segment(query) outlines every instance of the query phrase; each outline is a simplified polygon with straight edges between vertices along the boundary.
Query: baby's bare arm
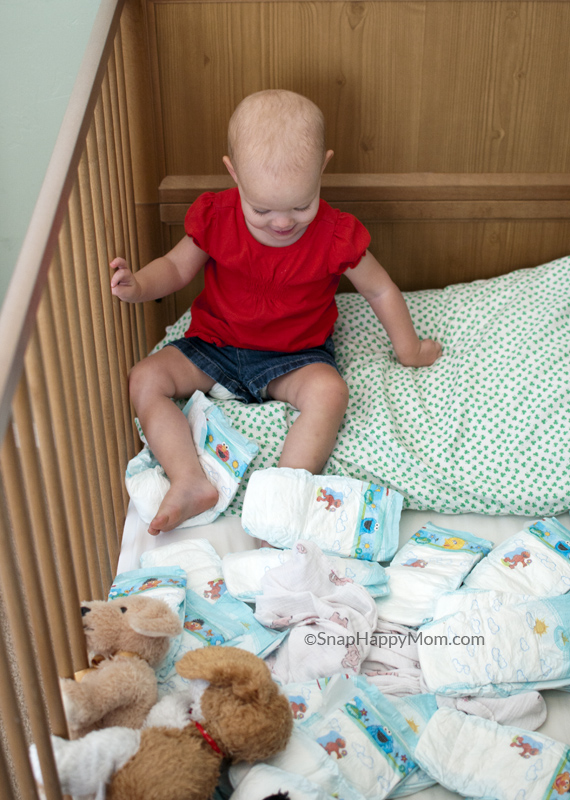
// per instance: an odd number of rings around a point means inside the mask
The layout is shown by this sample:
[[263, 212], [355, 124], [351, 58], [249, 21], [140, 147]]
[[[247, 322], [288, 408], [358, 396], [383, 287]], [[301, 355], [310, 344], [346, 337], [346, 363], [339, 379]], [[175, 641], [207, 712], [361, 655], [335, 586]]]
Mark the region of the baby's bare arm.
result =
[[347, 271], [346, 274], [356, 288], [370, 304], [374, 312], [385, 329], [393, 345], [398, 360], [405, 366], [428, 366], [434, 363], [442, 353], [441, 345], [436, 341], [429, 339], [420, 340], [415, 331], [408, 308], [401, 292], [384, 269], [371, 253], [367, 252], [356, 268]]
[[187, 285], [204, 265], [209, 256], [197, 246], [189, 236], [185, 236], [169, 253], [151, 262], [136, 273], [131, 272], [124, 258], [115, 258], [109, 265], [115, 271], [111, 280], [111, 293], [126, 302], [143, 302], [160, 298], [177, 291]]

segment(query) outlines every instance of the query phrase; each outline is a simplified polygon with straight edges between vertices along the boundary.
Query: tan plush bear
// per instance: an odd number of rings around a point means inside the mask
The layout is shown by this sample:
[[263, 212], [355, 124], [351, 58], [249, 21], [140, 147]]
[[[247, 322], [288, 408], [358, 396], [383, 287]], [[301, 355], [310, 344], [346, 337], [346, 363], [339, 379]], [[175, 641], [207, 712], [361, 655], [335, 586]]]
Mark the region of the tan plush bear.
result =
[[[222, 761], [226, 758], [229, 763], [250, 762], [266, 759], [285, 748], [293, 727], [292, 713], [288, 701], [273, 680], [266, 664], [258, 657], [246, 651], [231, 647], [211, 646], [185, 654], [176, 665], [178, 673], [187, 680], [187, 689], [164, 697], [152, 710], [142, 731], [114, 728], [92, 732], [80, 740], [68, 741], [52, 736], [53, 748], [63, 793], [84, 796], [95, 793], [102, 798], [106, 786], [106, 800], [210, 800], [219, 778]], [[41, 770], [36, 749], [31, 747], [31, 760], [36, 778], [41, 787]]]
[[63, 702], [71, 738], [78, 738], [91, 731], [112, 726], [140, 728], [150, 710], [157, 700], [157, 682], [154, 669], [164, 659], [169, 647], [170, 639], [181, 633], [181, 623], [177, 616], [164, 601], [142, 595], [135, 595], [106, 601], [82, 602], [81, 610], [89, 661], [94, 666], [77, 674], [75, 679], [60, 679]]

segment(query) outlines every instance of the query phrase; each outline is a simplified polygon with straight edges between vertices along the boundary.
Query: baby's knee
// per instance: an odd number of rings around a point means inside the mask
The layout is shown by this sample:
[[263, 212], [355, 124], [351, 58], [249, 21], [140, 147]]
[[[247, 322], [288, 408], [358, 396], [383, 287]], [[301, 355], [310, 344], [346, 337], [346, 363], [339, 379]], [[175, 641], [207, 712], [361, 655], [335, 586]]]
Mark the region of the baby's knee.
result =
[[129, 372], [128, 379], [129, 394], [135, 406], [137, 401], [150, 391], [168, 395], [169, 388], [165, 384], [170, 382], [165, 380], [165, 377], [157, 362], [154, 361], [151, 356], [143, 359], [133, 366]]
[[347, 384], [336, 370], [323, 370], [318, 376], [313, 386], [313, 396], [328, 409], [341, 415], [345, 412], [348, 405], [349, 397], [349, 390]]

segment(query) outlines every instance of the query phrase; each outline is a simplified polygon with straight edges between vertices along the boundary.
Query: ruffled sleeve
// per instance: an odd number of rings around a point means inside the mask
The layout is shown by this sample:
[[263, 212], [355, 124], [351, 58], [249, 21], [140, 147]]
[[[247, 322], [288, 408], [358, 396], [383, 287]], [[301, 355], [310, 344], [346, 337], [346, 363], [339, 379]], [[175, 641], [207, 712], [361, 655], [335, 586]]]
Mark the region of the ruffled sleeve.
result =
[[186, 234], [191, 237], [199, 248], [208, 253], [210, 252], [210, 246], [213, 237], [216, 220], [216, 209], [214, 203], [217, 194], [213, 192], [205, 192], [197, 198], [187, 211], [184, 225]]
[[332, 241], [329, 259], [329, 271], [333, 274], [343, 274], [347, 269], [356, 267], [365, 253], [369, 245], [371, 237], [364, 225], [351, 214], [341, 212], [338, 217]]

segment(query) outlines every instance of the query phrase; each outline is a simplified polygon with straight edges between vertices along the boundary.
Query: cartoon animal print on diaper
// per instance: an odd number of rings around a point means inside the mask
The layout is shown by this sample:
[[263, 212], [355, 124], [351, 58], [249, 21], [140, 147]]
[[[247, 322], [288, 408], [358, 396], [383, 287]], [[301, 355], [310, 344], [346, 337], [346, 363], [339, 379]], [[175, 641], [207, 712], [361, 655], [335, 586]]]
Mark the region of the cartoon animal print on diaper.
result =
[[444, 540], [443, 546], [444, 548], [458, 550], [463, 548], [465, 544], [465, 540], [458, 537], [451, 537]]
[[339, 577], [332, 569], [329, 575], [329, 580], [336, 585], [340, 586], [344, 585], [348, 583], [353, 583], [352, 579], [344, 577], [344, 578]]
[[557, 776], [553, 784], [553, 788], [559, 795], [563, 795], [570, 792], [570, 774], [567, 772], [563, 772]]
[[336, 754], [338, 760], [347, 755], [346, 742], [342, 737], [338, 731], [331, 730], [324, 736], [317, 738], [317, 742], [324, 748], [329, 755]]
[[340, 492], [335, 492], [329, 487], [317, 489], [317, 502], [324, 502], [327, 504], [324, 510], [333, 512], [342, 505], [343, 499], [343, 494]]
[[204, 620], [199, 618], [187, 619], [184, 623], [184, 628], [205, 641], [207, 645], [223, 644], [225, 640], [222, 634], [213, 630], [212, 628], [204, 629]]
[[210, 589], [204, 591], [204, 597], [212, 599], [219, 599], [227, 590], [225, 582], [223, 578], [219, 578], [219, 579], [208, 581], [208, 585], [210, 586]]
[[229, 458], [230, 454], [229, 449], [226, 442], [221, 442], [216, 446], [215, 450], [216, 454], [222, 461], [227, 462]]
[[521, 749], [519, 755], [527, 759], [533, 756], [538, 755], [541, 753], [543, 745], [530, 737], [526, 736], [516, 736], [510, 744], [511, 747], [520, 747]]
[[294, 719], [303, 719], [304, 716], [307, 710], [307, 706], [305, 700], [302, 696], [290, 696], [289, 700], [293, 714]]
[[520, 564], [523, 568], [532, 563], [531, 555], [529, 551], [520, 547], [506, 554], [500, 561], [507, 567], [512, 570], [516, 568]]
[[422, 559], [418, 559], [410, 558], [407, 562], [403, 563], [402, 566], [420, 568], [424, 568], [427, 566], [428, 562]]

